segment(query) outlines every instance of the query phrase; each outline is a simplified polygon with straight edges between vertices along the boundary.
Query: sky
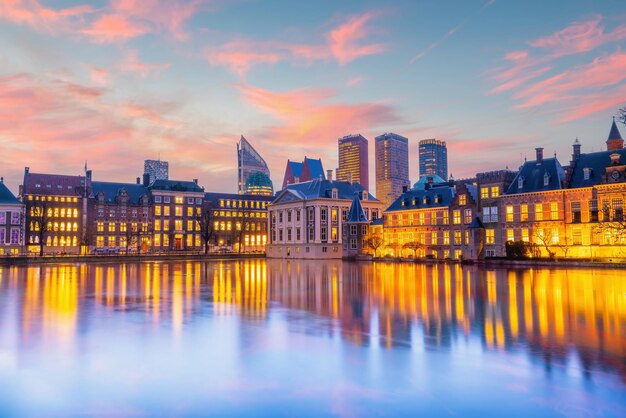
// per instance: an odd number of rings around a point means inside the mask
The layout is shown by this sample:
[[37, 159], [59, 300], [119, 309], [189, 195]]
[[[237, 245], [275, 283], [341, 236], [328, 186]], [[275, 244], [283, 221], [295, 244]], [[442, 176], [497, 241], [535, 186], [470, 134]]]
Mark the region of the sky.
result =
[[337, 138], [359, 132], [369, 139], [370, 183], [374, 187], [374, 137], [388, 131], [409, 137], [411, 182], [418, 180], [418, 141], [429, 137], [447, 141], [449, 172], [456, 178], [472, 177], [476, 172], [518, 167], [525, 157], [534, 159], [534, 147], [544, 147], [547, 156], [556, 153], [562, 164], [569, 162], [572, 142], [578, 137], [585, 151], [602, 150], [617, 108], [626, 105], [626, 0], [515, 1], [511, 0], [304, 1], [238, 0], [0, 0], [0, 175], [16, 194], [26, 165], [34, 172], [82, 175], [86, 161], [95, 180], [132, 182], [143, 172], [143, 159], [169, 160], [171, 179], [188, 180], [195, 178], [209, 191], [236, 192], [236, 143], [243, 134], [268, 162], [274, 186], [281, 186], [287, 159], [321, 158], [325, 169], [337, 168]]

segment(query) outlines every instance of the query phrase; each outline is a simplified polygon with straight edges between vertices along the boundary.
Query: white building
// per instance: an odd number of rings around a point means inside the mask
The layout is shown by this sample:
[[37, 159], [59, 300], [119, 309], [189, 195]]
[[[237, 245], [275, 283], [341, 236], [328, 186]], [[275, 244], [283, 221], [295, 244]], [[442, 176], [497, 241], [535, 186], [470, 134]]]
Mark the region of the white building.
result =
[[270, 241], [266, 248], [267, 258], [339, 259], [343, 257], [343, 224], [348, 217], [349, 209], [356, 193], [360, 198], [368, 220], [375, 220], [382, 215], [382, 204], [359, 184], [345, 181], [316, 180], [288, 185], [268, 207], [269, 215], [269, 233]]

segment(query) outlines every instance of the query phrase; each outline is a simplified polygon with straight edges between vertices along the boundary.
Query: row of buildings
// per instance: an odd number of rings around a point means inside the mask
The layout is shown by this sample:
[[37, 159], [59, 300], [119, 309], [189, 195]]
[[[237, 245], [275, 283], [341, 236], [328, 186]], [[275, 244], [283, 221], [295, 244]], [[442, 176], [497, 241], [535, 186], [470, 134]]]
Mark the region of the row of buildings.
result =
[[[410, 190], [405, 182], [399, 196], [389, 205], [376, 199], [358, 182], [323, 178], [287, 185], [269, 206], [270, 244], [266, 251], [268, 257], [335, 258], [363, 253], [379, 255], [464, 259], [511, 256], [515, 246], [521, 254], [517, 256], [591, 258], [626, 258], [626, 219], [624, 215], [624, 201], [626, 197], [626, 149], [614, 119], [606, 143], [606, 151], [583, 153], [578, 139], [573, 145], [572, 160], [563, 166], [556, 157], [544, 158], [543, 148], [537, 148], [535, 160], [524, 162], [517, 171], [503, 170], [479, 173], [473, 179], [447, 180], [436, 174], [423, 176]], [[365, 219], [348, 217], [349, 213], [365, 212]]]

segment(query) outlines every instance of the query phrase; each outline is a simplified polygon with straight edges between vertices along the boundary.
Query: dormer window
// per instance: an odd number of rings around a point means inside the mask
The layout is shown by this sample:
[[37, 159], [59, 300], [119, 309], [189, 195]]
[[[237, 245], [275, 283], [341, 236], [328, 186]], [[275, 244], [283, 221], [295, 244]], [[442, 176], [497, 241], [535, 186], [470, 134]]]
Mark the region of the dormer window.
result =
[[362, 200], [368, 200], [368, 193], [365, 189], [362, 193]]
[[338, 189], [334, 188], [332, 190], [332, 199], [338, 199]]
[[544, 175], [544, 183], [543, 181], [544, 186], [548, 186], [550, 181], [550, 177], [549, 173], [546, 172]]
[[518, 179], [518, 188], [521, 189], [523, 188], [524, 184], [524, 178], [525, 177], [521, 176]]
[[584, 180], [588, 180], [590, 179], [591, 169], [589, 168], [584, 168], [583, 170], [583, 174]]

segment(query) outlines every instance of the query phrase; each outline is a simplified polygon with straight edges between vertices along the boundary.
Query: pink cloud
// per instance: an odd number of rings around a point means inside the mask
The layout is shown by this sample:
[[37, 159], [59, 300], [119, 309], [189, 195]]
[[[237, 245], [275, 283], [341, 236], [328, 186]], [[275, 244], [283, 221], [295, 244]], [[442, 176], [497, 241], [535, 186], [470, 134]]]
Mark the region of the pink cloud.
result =
[[359, 85], [364, 82], [367, 78], [363, 76], [357, 76], [351, 78], [346, 82], [346, 86], [349, 87], [354, 87]]
[[378, 15], [373, 12], [368, 12], [361, 15], [353, 17], [346, 22], [331, 31], [328, 35], [328, 42], [330, 50], [341, 66], [363, 56], [378, 54], [385, 50], [385, 45], [378, 43], [365, 43], [361, 42], [371, 33], [366, 24]]
[[525, 60], [528, 56], [528, 51], [511, 51], [513, 52], [506, 53], [504, 57], [505, 60], [510, 61], [516, 61]]
[[16, 24], [27, 25], [40, 30], [55, 32], [66, 28], [72, 20], [80, 18], [85, 15], [93, 12], [92, 6], [82, 5], [58, 10], [44, 7], [36, 0], [3, 0], [0, 4], [0, 19], [2, 19]]
[[109, 84], [111, 78], [111, 74], [109, 70], [102, 68], [91, 66], [89, 68], [90, 77], [93, 82], [100, 85], [105, 85]]
[[125, 16], [118, 14], [110, 14], [101, 16], [92, 22], [89, 26], [80, 32], [89, 37], [94, 43], [105, 43], [122, 42], [145, 34], [149, 32], [148, 26], [142, 23], [134, 21]]
[[275, 45], [258, 43], [244, 40], [239, 41], [232, 41], [215, 49], [207, 50], [206, 55], [208, 60], [211, 65], [217, 65], [226, 67], [235, 73], [242, 77], [254, 66], [260, 64], [274, 64], [286, 58], [283, 52], [278, 51]]
[[171, 64], [167, 63], [144, 63], [140, 61], [138, 50], [128, 50], [124, 59], [119, 67], [121, 71], [125, 72], [134, 73], [145, 79], [150, 75], [158, 74], [170, 67]]

